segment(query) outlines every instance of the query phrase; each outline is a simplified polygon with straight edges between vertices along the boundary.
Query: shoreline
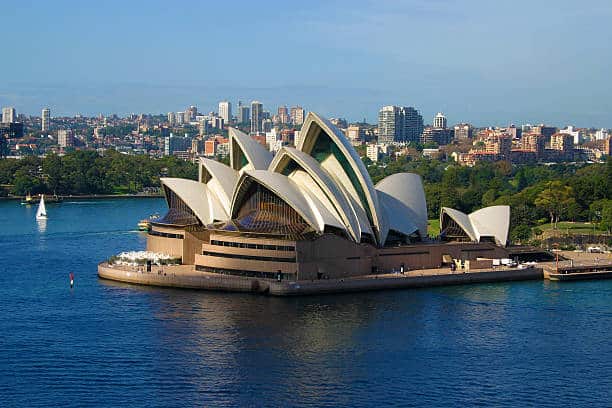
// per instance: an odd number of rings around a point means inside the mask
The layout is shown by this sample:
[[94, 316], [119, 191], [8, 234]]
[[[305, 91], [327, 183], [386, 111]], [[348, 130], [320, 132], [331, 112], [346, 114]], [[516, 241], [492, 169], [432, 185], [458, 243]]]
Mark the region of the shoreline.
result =
[[225, 275], [196, 271], [192, 265], [183, 265], [159, 267], [153, 267], [151, 272], [147, 272], [141, 267], [114, 266], [102, 261], [98, 266], [98, 276], [102, 279], [130, 284], [228, 292], [247, 292], [273, 296], [305, 296], [325, 294], [344, 293], [433, 287], [533, 280], [543, 280], [543, 268], [535, 267], [520, 269], [489, 269], [466, 272], [451, 272], [445, 269], [427, 270], [416, 270], [408, 272], [404, 275], [392, 274], [359, 276], [343, 279], [304, 281], [278, 281], [271, 279]]
[[[104, 199], [118, 199], [141, 198], [164, 198], [163, 194], [88, 194], [86, 195], [59, 195], [57, 196], [63, 200], [81, 200]], [[0, 201], [10, 201], [23, 200], [26, 196], [10, 196], [6, 197], [0, 197]]]

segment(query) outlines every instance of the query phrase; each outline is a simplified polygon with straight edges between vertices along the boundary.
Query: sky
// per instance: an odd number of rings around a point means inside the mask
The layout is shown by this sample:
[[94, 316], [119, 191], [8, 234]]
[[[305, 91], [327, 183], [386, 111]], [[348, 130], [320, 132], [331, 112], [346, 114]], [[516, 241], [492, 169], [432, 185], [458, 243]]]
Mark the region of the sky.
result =
[[221, 1], [170, 2], [153, 0], [55, 1], [1, 0], [3, 49], [0, 65], [0, 106], [14, 106], [19, 113], [40, 115], [41, 108], [49, 106], [53, 116], [85, 114], [165, 113], [196, 105], [202, 113], [216, 110], [218, 102], [227, 98], [234, 104], [258, 99], [272, 112], [280, 105], [300, 105], [325, 116], [376, 122], [378, 109], [384, 105], [414, 106], [421, 111], [427, 124], [439, 110], [445, 113], [450, 123], [469, 122], [480, 126], [534, 123], [588, 127], [612, 127], [612, 0], [535, 0], [397, 0]]

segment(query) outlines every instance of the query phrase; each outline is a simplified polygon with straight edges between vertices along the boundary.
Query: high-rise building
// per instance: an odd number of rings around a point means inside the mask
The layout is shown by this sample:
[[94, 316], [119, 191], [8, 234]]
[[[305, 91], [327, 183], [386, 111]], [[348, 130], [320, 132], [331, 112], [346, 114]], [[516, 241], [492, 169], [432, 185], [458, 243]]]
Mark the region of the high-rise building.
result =
[[168, 114], [167, 116], [169, 125], [172, 126], [176, 123], [176, 114], [173, 112], [168, 112]]
[[577, 145], [581, 144], [583, 140], [583, 135], [581, 130], [579, 129], [575, 129], [574, 126], [568, 126], [564, 129], [562, 129], [558, 132], [560, 133], [572, 135], [574, 144]]
[[373, 162], [378, 162], [380, 155], [380, 150], [379, 145], [375, 144], [368, 144], [366, 148], [366, 156]]
[[361, 142], [365, 141], [366, 138], [365, 129], [363, 126], [355, 125], [350, 125], [352, 126], [348, 126], [346, 134], [347, 134], [347, 138], [354, 144], [361, 144]]
[[41, 121], [41, 131], [48, 131], [50, 128], [50, 109], [48, 108], [44, 108], [43, 110], [42, 108]]
[[261, 125], [261, 132], [270, 132], [272, 129], [273, 123], [271, 119], [267, 118], [268, 119], [263, 119]]
[[224, 119], [221, 117], [215, 116], [213, 116], [209, 118], [209, 122], [211, 127], [219, 130], [223, 129], [224, 125]]
[[176, 112], [175, 117], [176, 125], [181, 125], [184, 123], [185, 113], [183, 112]]
[[11, 123], [0, 123], [0, 138], [5, 137], [3, 138], [10, 139], [21, 139], [24, 135], [24, 128], [23, 123], [19, 122], [13, 122]]
[[249, 123], [250, 119], [250, 109], [248, 106], [240, 105], [238, 109], [237, 117], [238, 123], [245, 124]]
[[185, 111], [185, 122], [189, 122], [195, 120], [198, 113], [197, 107], [192, 105]]
[[458, 140], [463, 140], [472, 138], [473, 129], [471, 125], [466, 123], [461, 123], [454, 126], [454, 138]]
[[379, 112], [378, 138], [378, 142], [389, 144], [397, 142], [419, 142], [423, 131], [423, 121], [422, 117], [418, 111], [412, 107], [384, 106]]
[[193, 140], [192, 138], [191, 149], [191, 153], [195, 155], [198, 155], [202, 153], [203, 147], [203, 142], [201, 138], [194, 138]]
[[402, 141], [407, 142], [419, 142], [424, 127], [423, 123], [423, 119], [421, 115], [415, 108], [411, 107], [403, 107], [400, 109], [402, 116]]
[[14, 107], [5, 107], [3, 108], [2, 109], [2, 123], [12, 123], [16, 122], [16, 111]]
[[232, 118], [231, 103], [228, 101], [222, 101], [220, 102], [219, 103], [219, 116], [223, 119], [226, 124], [230, 122]]
[[570, 134], [560, 133], [556, 133], [551, 136], [550, 148], [554, 150], [562, 151], [565, 155], [569, 156], [573, 151], [573, 145], [574, 137]]
[[424, 129], [420, 139], [422, 143], [436, 143], [441, 146], [449, 144], [453, 138], [453, 134], [452, 130], [444, 128], [426, 126]]
[[510, 124], [505, 130], [504, 133], [510, 136], [515, 139], [520, 139], [522, 135], [522, 130], [521, 128], [517, 128], [514, 124]]
[[57, 131], [57, 137], [58, 145], [63, 148], [70, 147], [74, 145], [73, 135], [71, 130], [61, 129]]
[[300, 106], [295, 106], [290, 108], [290, 116], [293, 124], [298, 126], [303, 124], [304, 123], [305, 115], [305, 110]]
[[521, 142], [521, 149], [527, 151], [531, 151], [536, 153], [536, 157], [541, 157], [544, 152], [546, 140], [546, 137], [540, 134], [534, 133], [528, 133], [522, 135]]
[[172, 134], [169, 135], [171, 136], [165, 137], [164, 144], [164, 152], [166, 156], [172, 155], [176, 152], [181, 151], [188, 151], [191, 147], [192, 139], [188, 137], [175, 136]]
[[263, 117], [263, 104], [258, 101], [252, 101], [251, 106], [251, 133], [260, 133], [262, 130], [262, 126], [261, 128]]
[[550, 139], [553, 134], [557, 133], [557, 129], [556, 127], [546, 126], [542, 124], [540, 125], [531, 127], [531, 132], [537, 134], [544, 136], [547, 144], [550, 143]]
[[447, 119], [442, 112], [438, 112], [434, 118], [433, 127], [436, 129], [446, 129], [447, 127]]
[[378, 143], [391, 143], [399, 140], [402, 126], [402, 121], [399, 106], [384, 106], [379, 110], [378, 121]]
[[289, 122], [289, 111], [287, 107], [286, 106], [282, 106], [278, 108], [278, 110], [277, 114], [279, 123], [284, 124], [290, 123]]
[[603, 128], [600, 129], [595, 132], [595, 140], [603, 140], [607, 139], [608, 135], [608, 130]]

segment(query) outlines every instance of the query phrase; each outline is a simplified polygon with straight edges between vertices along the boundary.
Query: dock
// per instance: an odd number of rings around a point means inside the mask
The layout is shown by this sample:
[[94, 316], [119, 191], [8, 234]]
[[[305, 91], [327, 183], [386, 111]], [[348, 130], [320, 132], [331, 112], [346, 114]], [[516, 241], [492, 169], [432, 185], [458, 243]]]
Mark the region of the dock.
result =
[[562, 254], [564, 260], [557, 262], [548, 262], [542, 265], [544, 279], [555, 281], [572, 281], [583, 280], [606, 279], [612, 279], [612, 254], [572, 252], [565, 251]]

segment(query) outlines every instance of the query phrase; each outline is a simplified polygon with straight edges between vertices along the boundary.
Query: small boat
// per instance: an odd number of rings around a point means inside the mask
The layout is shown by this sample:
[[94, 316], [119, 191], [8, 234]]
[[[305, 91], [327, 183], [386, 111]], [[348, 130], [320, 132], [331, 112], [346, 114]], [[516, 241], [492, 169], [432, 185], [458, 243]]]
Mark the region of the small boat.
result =
[[24, 205], [31, 205], [35, 203], [35, 201], [32, 196], [31, 196], [29, 192], [21, 201], [21, 204]]
[[[39, 203], [40, 200], [41, 199], [35, 196], [34, 197], [29, 194], [27, 194], [21, 201], [22, 206], [23, 205], [34, 205]], [[60, 203], [63, 201], [63, 197], [62, 197], [55, 194], [54, 195], [49, 197], [45, 200], [47, 204], [48, 203]]]
[[40, 201], [36, 215], [36, 219], [39, 220], [45, 220], [47, 219], [47, 215], [46, 210], [44, 199], [44, 195], [41, 195], [41, 197]]
[[151, 228], [151, 222], [159, 218], [159, 215], [155, 214], [150, 216], [150, 217], [139, 221], [138, 226], [139, 231], [149, 231]]

